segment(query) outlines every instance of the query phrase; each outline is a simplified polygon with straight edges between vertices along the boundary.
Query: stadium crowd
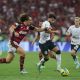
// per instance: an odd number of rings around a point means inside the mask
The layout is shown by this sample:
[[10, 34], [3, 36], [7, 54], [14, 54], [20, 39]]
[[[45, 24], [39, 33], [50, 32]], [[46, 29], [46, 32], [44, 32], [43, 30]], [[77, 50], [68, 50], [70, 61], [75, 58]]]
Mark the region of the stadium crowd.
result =
[[[57, 20], [55, 24], [55, 27], [61, 31], [59, 35], [55, 37], [58, 40], [65, 41], [69, 39], [70, 38], [66, 38], [65, 35], [65, 33], [67, 29], [70, 25], [74, 23], [74, 18], [75, 16], [79, 16], [80, 14], [80, 0], [0, 0], [0, 40], [8, 39], [9, 30], [8, 32], [8, 30], [10, 25], [17, 21], [18, 20], [17, 15], [18, 17], [21, 13], [25, 12], [31, 15], [33, 19], [35, 24], [37, 25], [39, 21], [43, 21], [47, 18], [47, 14], [50, 12], [54, 12], [56, 14]], [[27, 37], [23, 40], [30, 40], [30, 41], [32, 40], [34, 36], [33, 32], [29, 33], [33, 35], [27, 35]]]

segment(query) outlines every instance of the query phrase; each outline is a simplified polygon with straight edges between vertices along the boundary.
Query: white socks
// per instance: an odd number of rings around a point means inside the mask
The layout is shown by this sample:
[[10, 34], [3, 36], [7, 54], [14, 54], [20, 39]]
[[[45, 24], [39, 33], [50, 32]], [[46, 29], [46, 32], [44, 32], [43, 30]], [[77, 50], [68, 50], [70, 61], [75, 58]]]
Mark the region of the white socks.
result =
[[[61, 54], [56, 54], [56, 58], [57, 64], [57, 69], [61, 69]], [[41, 64], [45, 61], [43, 57], [38, 64], [39, 65], [43, 65]]]
[[43, 65], [41, 64], [45, 61], [43, 57], [38, 64], [39, 65]]
[[77, 56], [76, 55], [75, 64], [79, 64], [79, 61]]
[[56, 54], [57, 65], [57, 69], [61, 69], [61, 54]]

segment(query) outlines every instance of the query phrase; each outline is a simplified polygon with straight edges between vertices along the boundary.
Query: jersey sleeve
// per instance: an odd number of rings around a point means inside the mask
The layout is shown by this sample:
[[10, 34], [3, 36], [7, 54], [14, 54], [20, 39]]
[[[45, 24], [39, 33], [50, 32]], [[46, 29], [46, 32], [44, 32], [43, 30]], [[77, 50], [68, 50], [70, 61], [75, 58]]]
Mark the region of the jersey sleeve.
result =
[[42, 27], [43, 28], [48, 28], [46, 29], [51, 28], [50, 23], [48, 22], [43, 22]]

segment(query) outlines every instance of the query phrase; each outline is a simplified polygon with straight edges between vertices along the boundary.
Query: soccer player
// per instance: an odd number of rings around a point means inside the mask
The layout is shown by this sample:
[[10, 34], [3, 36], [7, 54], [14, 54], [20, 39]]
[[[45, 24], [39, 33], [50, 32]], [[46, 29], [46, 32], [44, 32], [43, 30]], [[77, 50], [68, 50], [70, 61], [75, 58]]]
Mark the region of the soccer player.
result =
[[78, 60], [77, 53], [77, 52], [80, 47], [80, 17], [75, 17], [74, 23], [76, 24], [70, 26], [66, 34], [67, 36], [71, 36], [71, 55], [73, 58], [75, 65], [76, 63], [76, 68], [77, 70], [80, 66], [80, 64]]
[[[56, 60], [56, 57], [54, 53], [53, 55], [53, 52], [49, 50], [48, 52], [48, 56], [51, 58]], [[33, 44], [35, 43], [33, 42], [39, 41], [40, 35], [39, 31], [38, 34], [36, 34], [34, 39], [32, 43]], [[39, 51], [39, 60], [40, 60], [44, 57], [41, 51]], [[41, 68], [45, 68], [44, 63], [41, 65]], [[51, 39], [53, 39], [53, 36], [51, 34]]]
[[23, 48], [19, 46], [19, 44], [26, 35], [30, 30], [43, 31], [42, 29], [39, 29], [35, 27], [31, 26], [30, 25], [32, 21], [32, 18], [30, 17], [26, 14], [21, 14], [20, 17], [20, 23], [16, 23], [16, 24], [11, 26], [9, 30], [11, 35], [11, 37], [9, 43], [9, 49], [8, 54], [6, 58], [0, 58], [0, 63], [10, 63], [13, 59], [15, 56], [14, 52], [15, 53], [16, 50], [20, 56], [20, 73], [24, 73], [22, 74], [27, 73], [24, 69], [24, 64], [25, 56], [25, 52]]
[[62, 70], [61, 69], [61, 52], [57, 46], [55, 45], [54, 44], [51, 39], [50, 36], [51, 33], [58, 33], [58, 31], [53, 31], [51, 25], [52, 22], [53, 24], [56, 20], [56, 18], [54, 14], [52, 13], [51, 13], [48, 15], [48, 19], [47, 20], [43, 22], [41, 27], [42, 29], [46, 28], [46, 31], [40, 32], [39, 46], [41, 51], [44, 56], [39, 62], [37, 65], [40, 72], [41, 70], [41, 68], [40, 68], [42, 64], [49, 60], [48, 55], [48, 54], [49, 49], [50, 51], [54, 51], [56, 54], [57, 68], [58, 71]]

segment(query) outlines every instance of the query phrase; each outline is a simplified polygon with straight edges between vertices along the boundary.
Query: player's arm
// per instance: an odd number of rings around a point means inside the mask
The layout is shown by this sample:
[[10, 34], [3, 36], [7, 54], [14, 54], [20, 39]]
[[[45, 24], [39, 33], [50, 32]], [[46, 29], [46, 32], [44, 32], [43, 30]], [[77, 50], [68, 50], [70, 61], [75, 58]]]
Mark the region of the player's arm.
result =
[[40, 39], [40, 35], [39, 32], [36, 36], [35, 34], [35, 37], [33, 41], [32, 40], [32, 44], [33, 44]]
[[16, 28], [15, 24], [14, 26], [13, 24], [9, 29], [10, 33], [13, 33]]
[[71, 34], [68, 32], [66, 32], [66, 36], [70, 36]]
[[46, 30], [46, 28], [39, 28], [32, 25], [28, 28], [31, 30], [38, 31], [36, 32], [41, 32]]
[[39, 28], [35, 27], [35, 31], [39, 32], [46, 31], [46, 28]]
[[39, 32], [45, 31], [47, 29], [42, 28], [42, 23], [44, 22], [39, 22], [39, 28], [36, 27], [35, 30]]
[[52, 41], [54, 37], [54, 33], [51, 33], [50, 36], [50, 37]]
[[16, 26], [17, 25], [12, 25], [9, 29], [10, 35], [12, 35], [14, 33], [17, 38], [19, 35], [19, 33], [15, 32]]
[[70, 36], [71, 34], [71, 28], [70, 26], [66, 33], [66, 36]]
[[48, 33], [54, 33], [59, 34], [61, 32], [58, 30], [52, 30], [51, 28], [47, 28], [46, 31]]

